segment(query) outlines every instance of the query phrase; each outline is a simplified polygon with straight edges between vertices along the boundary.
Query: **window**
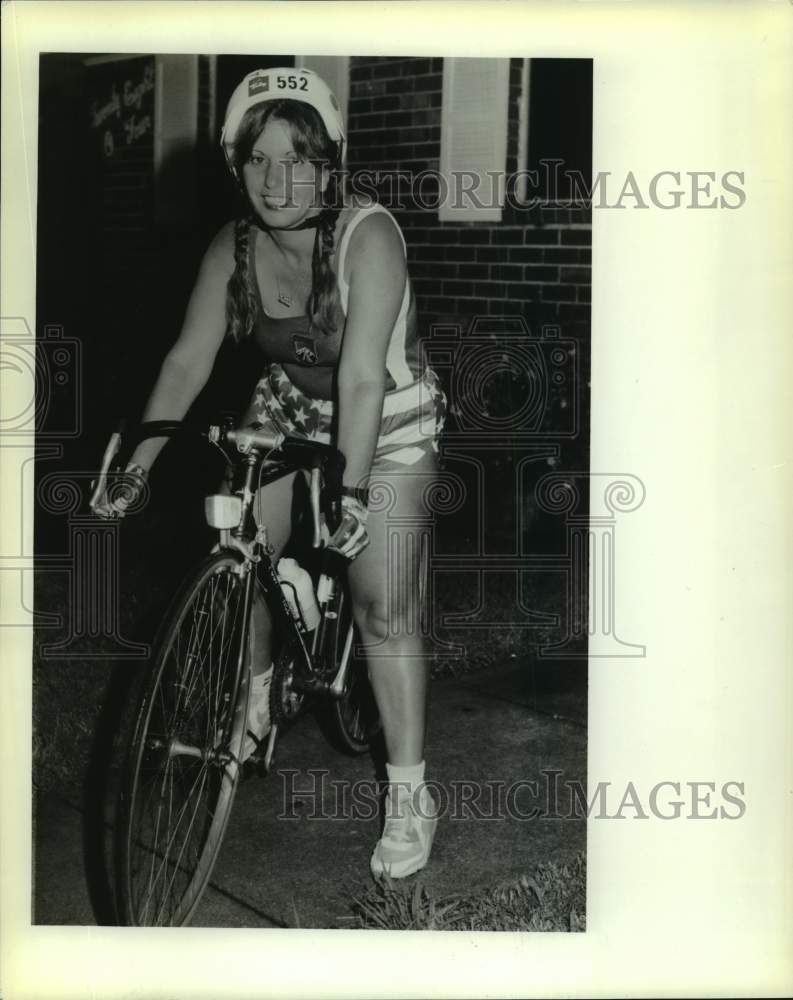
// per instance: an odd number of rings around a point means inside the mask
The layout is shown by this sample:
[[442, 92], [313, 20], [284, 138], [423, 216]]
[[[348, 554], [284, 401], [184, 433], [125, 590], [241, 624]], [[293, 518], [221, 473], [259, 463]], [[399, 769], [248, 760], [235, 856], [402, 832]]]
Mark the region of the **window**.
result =
[[439, 221], [501, 221], [504, 190], [503, 181], [506, 159], [509, 65], [509, 59], [465, 58], [445, 58], [444, 63], [441, 129], [440, 170], [443, 181], [443, 195], [439, 210]]
[[349, 72], [349, 57], [327, 56], [298, 56], [295, 60], [296, 67], [309, 69], [317, 73], [327, 84], [338, 100], [343, 120], [346, 124], [348, 118]]
[[534, 197], [542, 201], [568, 201], [591, 189], [592, 177], [592, 59], [527, 59], [524, 68], [518, 155], [518, 170], [536, 171], [536, 185], [533, 177], [519, 194], [522, 199]]
[[156, 60], [154, 151], [155, 188], [155, 219], [160, 224], [176, 224], [189, 221], [194, 215], [196, 197], [193, 167], [197, 137], [198, 77], [198, 57], [193, 55], [157, 55]]

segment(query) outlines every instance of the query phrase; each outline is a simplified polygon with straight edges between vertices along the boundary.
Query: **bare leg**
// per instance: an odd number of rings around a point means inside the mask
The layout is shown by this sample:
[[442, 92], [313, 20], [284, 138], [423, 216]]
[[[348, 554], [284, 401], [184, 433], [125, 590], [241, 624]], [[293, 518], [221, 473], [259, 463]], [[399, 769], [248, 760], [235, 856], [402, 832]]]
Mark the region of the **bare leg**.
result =
[[406, 766], [421, 763], [424, 753], [428, 670], [425, 645], [418, 626], [418, 607], [420, 556], [420, 524], [424, 510], [421, 497], [435, 468], [434, 460], [429, 460], [420, 467], [391, 475], [375, 472], [371, 481], [387, 483], [397, 498], [389, 512], [370, 512], [368, 526], [370, 544], [350, 566], [349, 575], [355, 616], [367, 654], [370, 681], [382, 720], [388, 760], [391, 765]]
[[[248, 732], [241, 749], [241, 761], [247, 760], [256, 750], [258, 741], [264, 737], [270, 728], [270, 694], [272, 655], [272, 628], [270, 614], [263, 597], [257, 590], [252, 604], [248, 646], [251, 665], [251, 683], [249, 695], [246, 725]], [[257, 493], [253, 510], [256, 521], [267, 525], [269, 542], [274, 548], [271, 558], [276, 563], [290, 536], [292, 523], [291, 514], [295, 474], [293, 474], [259, 489]]]
[[388, 511], [370, 511], [368, 527], [371, 543], [350, 566], [349, 576], [355, 615], [367, 652], [370, 679], [382, 720], [387, 753], [383, 832], [370, 857], [370, 868], [376, 879], [386, 874], [396, 879], [409, 876], [425, 866], [429, 858], [437, 822], [437, 805], [424, 782], [425, 770], [424, 755], [428, 669], [425, 646], [421, 635], [419, 609], [421, 545], [427, 518], [422, 502], [423, 494], [435, 472], [435, 460], [428, 458], [421, 466], [385, 476], [379, 469], [370, 478], [370, 489], [382, 483], [395, 498]]
[[[272, 561], [276, 564], [288, 541], [292, 530], [292, 521], [291, 516], [295, 475], [294, 473], [261, 488], [257, 493], [253, 510], [257, 523], [264, 522], [267, 526], [269, 542], [275, 550], [271, 557]], [[252, 611], [250, 642], [253, 663], [252, 668], [253, 677], [262, 674], [269, 670], [272, 661], [270, 640], [271, 632], [270, 615], [262, 599], [254, 600]]]

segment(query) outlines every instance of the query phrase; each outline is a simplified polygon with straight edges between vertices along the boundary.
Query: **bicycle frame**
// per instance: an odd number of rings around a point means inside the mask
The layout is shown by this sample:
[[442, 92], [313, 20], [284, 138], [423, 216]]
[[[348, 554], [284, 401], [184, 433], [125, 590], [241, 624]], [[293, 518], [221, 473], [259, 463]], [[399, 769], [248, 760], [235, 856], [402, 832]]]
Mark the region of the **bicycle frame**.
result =
[[[233, 527], [220, 530], [220, 546], [243, 554], [239, 572], [246, 578], [238, 675], [241, 683], [243, 678], [255, 587], [260, 587], [275, 628], [292, 644], [298, 655], [294, 687], [298, 691], [342, 698], [353, 635], [353, 625], [349, 627], [337, 669], [331, 681], [325, 677], [327, 625], [331, 612], [330, 604], [336, 594], [337, 580], [347, 562], [339, 555], [337, 566], [332, 565], [333, 553], [326, 553], [318, 588], [321, 617], [308, 648], [300, 623], [293, 615], [271, 558], [273, 550], [268, 541], [266, 524], [257, 524], [253, 510], [257, 489], [300, 469], [310, 469], [310, 504], [313, 521], [313, 549], [322, 549], [324, 536], [321, 512], [322, 469], [341, 480], [344, 459], [334, 448], [299, 438], [288, 438], [255, 425], [245, 428], [210, 426], [207, 436], [211, 443], [233, 445], [242, 459], [232, 463], [236, 474], [241, 473], [239, 484], [231, 491], [240, 501], [239, 517]], [[150, 421], [140, 425], [133, 437], [134, 443], [149, 437], [171, 436], [189, 429], [180, 421]], [[121, 435], [115, 432], [105, 452], [102, 468], [91, 502], [92, 507], [105, 487], [110, 465], [121, 449]], [[271, 759], [276, 730], [274, 725], [266, 759], [267, 767]], [[270, 455], [279, 451], [281, 456], [271, 460]]]
[[[163, 620], [138, 706], [118, 802], [117, 885], [124, 920], [132, 924], [182, 924], [189, 920], [209, 879], [224, 835], [243, 761], [261, 762], [265, 728], [249, 731], [249, 703], [254, 660], [263, 670], [262, 695], [269, 699], [269, 733], [262, 763], [270, 771], [279, 730], [302, 710], [305, 694], [321, 694], [329, 700], [318, 717], [331, 744], [354, 754], [366, 752], [380, 722], [368, 683], [351, 654], [354, 634], [345, 588], [337, 581], [347, 560], [323, 546], [323, 512], [333, 527], [336, 511], [322, 507], [321, 473], [332, 476], [334, 449], [301, 440], [278, 438], [259, 429], [212, 429], [209, 440], [235, 445], [242, 458], [228, 458], [236, 471], [231, 492], [208, 500], [208, 523], [221, 531], [221, 543], [188, 577]], [[311, 638], [288, 600], [274, 562], [265, 523], [257, 524], [254, 509], [258, 488], [305, 467], [311, 469], [310, 488], [315, 548], [322, 552], [318, 592], [320, 616]], [[104, 488], [109, 465], [117, 451], [117, 441], [108, 448], [92, 503], [104, 517], [112, 509], [113, 483], [108, 495]], [[139, 438], [166, 436], [183, 429], [177, 422], [153, 422], [140, 427]], [[277, 641], [252, 648], [260, 608], [270, 618], [269, 632]], [[250, 737], [258, 748], [251, 753]]]
[[[314, 631], [311, 647], [307, 647], [300, 619], [296, 619], [284, 594], [283, 587], [271, 558], [272, 548], [268, 541], [266, 524], [256, 524], [253, 510], [257, 489], [296, 470], [291, 463], [276, 461], [264, 470], [265, 457], [255, 449], [245, 455], [242, 484], [234, 492], [241, 500], [240, 522], [229, 533], [230, 541], [228, 547], [241, 550], [246, 558], [240, 565], [241, 572], [247, 574], [239, 669], [240, 677], [245, 666], [243, 661], [247, 647], [255, 582], [260, 586], [271, 617], [273, 629], [279, 629], [286, 642], [291, 642], [301, 664], [295, 664], [293, 687], [298, 691], [340, 698], [343, 694], [353, 635], [353, 624], [349, 625], [338, 667], [331, 681], [325, 678], [323, 669], [327, 663], [326, 646], [328, 635], [328, 621], [336, 589], [338, 572], [327, 573], [328, 566], [323, 567], [318, 588], [321, 618]], [[321, 484], [319, 465], [314, 465], [311, 470], [310, 497], [314, 531], [313, 548], [321, 548], [323, 535], [320, 511]], [[263, 763], [267, 771], [271, 766], [278, 730], [277, 722], [272, 724]]]

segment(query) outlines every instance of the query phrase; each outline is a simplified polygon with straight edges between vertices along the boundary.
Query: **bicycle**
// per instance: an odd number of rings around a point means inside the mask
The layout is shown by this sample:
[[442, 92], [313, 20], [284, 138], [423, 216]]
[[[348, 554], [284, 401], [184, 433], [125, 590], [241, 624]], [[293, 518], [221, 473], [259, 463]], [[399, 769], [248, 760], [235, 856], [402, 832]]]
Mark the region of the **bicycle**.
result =
[[[250, 634], [253, 611], [269, 613], [273, 649], [269, 697], [270, 727], [263, 755], [260, 742], [251, 760], [270, 771], [278, 737], [313, 698], [326, 700], [326, 734], [338, 748], [354, 755], [366, 752], [381, 725], [363, 660], [355, 656], [355, 630], [342, 571], [347, 560], [324, 547], [333, 517], [332, 493], [341, 481], [344, 460], [336, 448], [260, 429], [211, 426], [205, 436], [215, 446], [236, 448], [235, 483], [230, 493], [206, 498], [207, 522], [221, 533], [218, 543], [186, 580], [165, 617], [154, 646], [127, 753], [115, 828], [117, 903], [122, 924], [136, 926], [182, 926], [190, 920], [209, 881], [226, 829], [242, 769], [242, 751], [247, 735], [248, 698], [253, 659]], [[299, 469], [309, 471], [313, 545], [319, 557], [313, 579], [320, 621], [309, 630], [297, 597], [272, 563], [266, 524], [257, 524], [252, 511], [257, 488]], [[139, 425], [134, 441], [183, 433], [186, 425], [175, 421], [153, 421]], [[111, 465], [120, 452], [120, 435], [114, 435], [106, 451], [91, 503], [107, 488]]]

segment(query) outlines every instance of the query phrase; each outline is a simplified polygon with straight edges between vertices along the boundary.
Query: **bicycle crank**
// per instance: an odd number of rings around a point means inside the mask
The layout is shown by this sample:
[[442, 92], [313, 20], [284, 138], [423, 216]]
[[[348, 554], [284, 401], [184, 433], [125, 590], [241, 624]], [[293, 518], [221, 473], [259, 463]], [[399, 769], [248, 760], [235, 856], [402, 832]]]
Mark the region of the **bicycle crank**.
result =
[[295, 719], [302, 709], [306, 694], [296, 685], [296, 658], [292, 650], [286, 650], [276, 658], [273, 669], [273, 675], [270, 690], [270, 711], [273, 725], [287, 726]]

